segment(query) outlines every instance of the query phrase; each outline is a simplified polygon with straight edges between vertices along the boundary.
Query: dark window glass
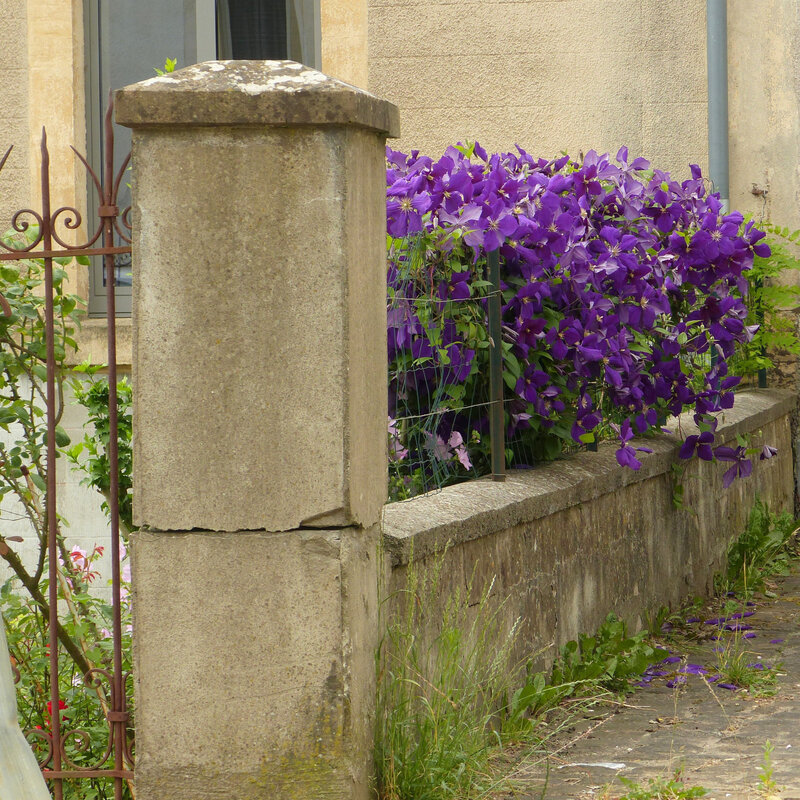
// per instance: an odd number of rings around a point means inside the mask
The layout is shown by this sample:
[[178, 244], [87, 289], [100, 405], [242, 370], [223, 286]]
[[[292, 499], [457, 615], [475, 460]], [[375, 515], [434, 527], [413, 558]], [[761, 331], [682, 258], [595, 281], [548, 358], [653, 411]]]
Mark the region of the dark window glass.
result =
[[231, 58], [239, 60], [253, 60], [284, 59], [288, 57], [286, 0], [218, 0], [217, 6], [218, 18], [218, 47], [220, 58]]

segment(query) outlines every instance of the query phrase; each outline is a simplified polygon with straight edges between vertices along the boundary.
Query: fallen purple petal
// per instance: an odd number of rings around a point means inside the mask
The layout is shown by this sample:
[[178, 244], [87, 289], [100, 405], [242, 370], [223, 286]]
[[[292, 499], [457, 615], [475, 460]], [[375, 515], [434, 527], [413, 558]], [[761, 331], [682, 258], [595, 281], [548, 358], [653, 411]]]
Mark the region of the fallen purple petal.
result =
[[686, 620], [687, 623], [695, 623], [700, 622], [700, 618], [695, 616], [691, 616], [693, 617], [688, 617]]
[[717, 685], [721, 688], [723, 688], [732, 691], [736, 691], [739, 687], [734, 684], [728, 683], [718, 683]]
[[696, 664], [687, 664], [679, 670], [679, 673], [685, 674], [700, 675], [704, 674], [708, 671], [701, 666]]
[[715, 682], [719, 681], [722, 677], [722, 675], [718, 673], [710, 677], [705, 678], [709, 682]]
[[667, 682], [666, 685], [669, 688], [674, 688], [678, 686], [686, 683], [686, 677], [682, 675], [674, 678]]
[[760, 662], [755, 662], [753, 663], [747, 664], [747, 667], [751, 669], [758, 670], [763, 670], [764, 668], [764, 664]]
[[671, 656], [662, 660], [659, 664], [670, 664], [679, 663], [683, 659], [679, 656]]
[[735, 632], [740, 632], [749, 630], [753, 627], [745, 624], [735, 623], [733, 624], [724, 626], [724, 630]]
[[748, 639], [753, 639], [757, 637], [756, 633], [751, 631], [744, 634], [743, 638]]
[[780, 638], [777, 638], [770, 640], [770, 643], [773, 644], [779, 644], [784, 642], [784, 639]]

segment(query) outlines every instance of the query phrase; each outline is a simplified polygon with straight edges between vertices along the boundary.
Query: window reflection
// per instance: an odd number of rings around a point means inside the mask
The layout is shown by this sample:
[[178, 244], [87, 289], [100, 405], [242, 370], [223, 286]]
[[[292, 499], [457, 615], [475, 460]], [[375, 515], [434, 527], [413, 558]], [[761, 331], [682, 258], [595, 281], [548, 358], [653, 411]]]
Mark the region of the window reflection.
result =
[[219, 59], [290, 59], [314, 67], [319, 68], [317, 36], [317, 3], [313, 0], [217, 0], [217, 46]]

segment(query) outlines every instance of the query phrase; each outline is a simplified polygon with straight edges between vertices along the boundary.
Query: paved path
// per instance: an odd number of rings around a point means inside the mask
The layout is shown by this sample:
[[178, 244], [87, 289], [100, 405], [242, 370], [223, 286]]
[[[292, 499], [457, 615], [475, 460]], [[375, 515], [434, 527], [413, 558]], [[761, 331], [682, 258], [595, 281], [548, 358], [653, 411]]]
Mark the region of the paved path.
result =
[[[764, 796], [757, 792], [759, 771], [767, 739], [773, 743], [774, 778], [781, 788], [780, 800], [800, 800], [800, 575], [779, 580], [778, 599], [757, 602], [756, 613], [748, 619], [757, 637], [738, 642], [748, 661], [782, 664], [776, 696], [764, 698], [751, 697], [741, 691], [712, 690], [699, 676], [688, 676], [686, 685], [679, 690], [667, 688], [664, 677], [634, 693], [627, 701], [634, 708], [624, 708], [604, 721], [582, 721], [571, 734], [571, 740], [583, 733], [583, 737], [550, 759], [550, 771], [546, 783], [543, 765], [522, 767], [520, 791], [505, 797], [552, 800], [619, 797], [625, 790], [614, 776], [618, 774], [644, 784], [650, 777], [671, 776], [675, 769], [683, 765], [685, 785], [703, 785], [711, 800], [742, 800]], [[710, 641], [690, 643], [690, 662], [713, 666], [719, 657], [712, 649], [721, 643]], [[622, 768], [576, 766], [600, 762], [624, 764]], [[602, 794], [610, 782], [613, 788], [610, 794]]]

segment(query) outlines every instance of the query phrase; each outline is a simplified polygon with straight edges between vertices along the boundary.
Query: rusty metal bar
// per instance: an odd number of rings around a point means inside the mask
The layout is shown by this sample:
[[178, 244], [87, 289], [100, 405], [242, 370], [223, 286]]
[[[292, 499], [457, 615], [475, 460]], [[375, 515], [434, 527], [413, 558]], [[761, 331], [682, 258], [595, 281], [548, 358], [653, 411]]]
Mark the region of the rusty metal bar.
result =
[[[45, 262], [46, 389], [46, 403], [47, 421], [46, 442], [47, 464], [45, 509], [47, 520], [48, 543], [50, 673], [50, 717], [53, 748], [52, 765], [54, 772], [60, 772], [62, 754], [59, 686], [58, 681], [59, 670], [58, 661], [58, 542], [56, 490], [56, 419], [55, 396], [55, 354], [53, 260], [48, 257]], [[46, 132], [43, 127], [41, 144], [42, 240], [45, 251], [52, 249], [50, 202], [49, 157]], [[63, 782], [57, 778], [53, 782], [54, 800], [63, 800]]]
[[32, 259], [53, 258], [73, 258], [83, 256], [94, 256], [110, 254], [127, 254], [131, 252], [130, 246], [118, 246], [107, 248], [92, 248], [77, 250], [38, 250], [8, 253], [4, 253], [0, 252], [0, 261], [12, 261]]
[[[110, 482], [108, 502], [111, 522], [113, 625], [114, 656], [112, 692], [112, 711], [108, 716], [112, 734], [115, 772], [123, 771], [124, 767], [125, 740], [128, 715], [125, 708], [122, 657], [121, 595], [119, 510], [117, 378], [116, 339], [115, 272], [114, 256], [107, 251], [104, 260], [106, 286], [108, 335], [109, 439], [107, 452]], [[113, 247], [114, 219], [120, 210], [116, 207], [113, 142], [112, 104], [110, 96], [105, 121], [105, 137], [104, 194], [102, 208], [106, 208], [106, 213], [101, 215], [103, 223], [103, 244], [106, 249]], [[114, 777], [115, 800], [122, 800], [123, 781], [121, 777]]]
[[122, 780], [133, 780], [134, 774], [131, 770], [121, 770], [82, 769], [78, 770], [63, 770], [56, 772], [48, 769], [45, 775], [48, 780], [53, 780], [93, 778], [118, 778]]

